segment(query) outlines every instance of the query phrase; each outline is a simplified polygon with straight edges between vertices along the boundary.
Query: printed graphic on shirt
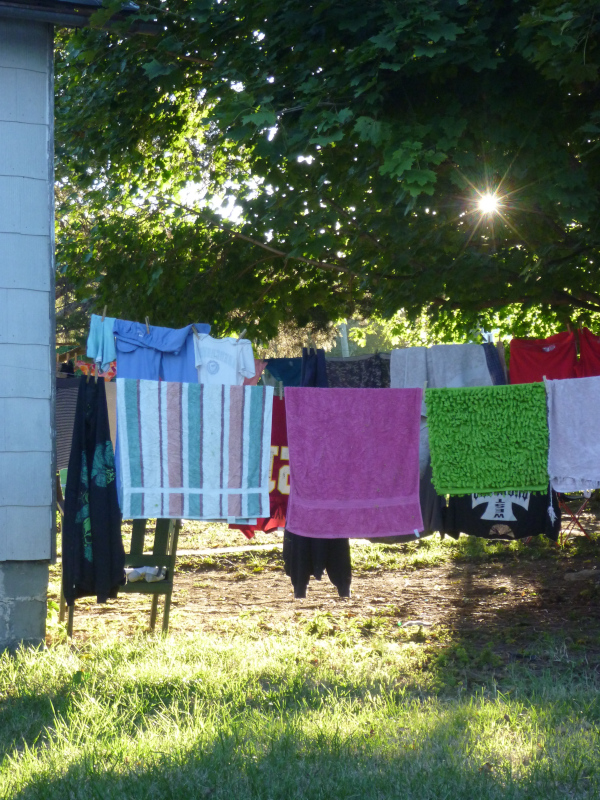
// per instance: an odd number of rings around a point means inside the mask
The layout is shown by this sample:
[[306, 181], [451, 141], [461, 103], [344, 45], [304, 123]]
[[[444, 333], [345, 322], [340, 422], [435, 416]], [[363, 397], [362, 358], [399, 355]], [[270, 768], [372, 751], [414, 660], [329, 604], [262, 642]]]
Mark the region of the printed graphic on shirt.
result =
[[290, 495], [290, 485], [289, 478], [290, 474], [289, 461], [289, 450], [287, 446], [280, 447], [273, 445], [271, 447], [271, 456], [269, 490], [270, 493], [276, 490], [283, 495]]
[[217, 348], [201, 347], [202, 359], [207, 362], [207, 369], [212, 375], [219, 371], [219, 361], [234, 370], [237, 368], [237, 363], [236, 356], [232, 353], [225, 352], [224, 348], [218, 349]]
[[480, 518], [484, 520], [511, 522], [517, 521], [513, 511], [513, 506], [519, 506], [527, 510], [529, 509], [530, 492], [510, 492], [488, 495], [484, 495], [472, 494], [472, 510], [483, 504], [487, 504]]

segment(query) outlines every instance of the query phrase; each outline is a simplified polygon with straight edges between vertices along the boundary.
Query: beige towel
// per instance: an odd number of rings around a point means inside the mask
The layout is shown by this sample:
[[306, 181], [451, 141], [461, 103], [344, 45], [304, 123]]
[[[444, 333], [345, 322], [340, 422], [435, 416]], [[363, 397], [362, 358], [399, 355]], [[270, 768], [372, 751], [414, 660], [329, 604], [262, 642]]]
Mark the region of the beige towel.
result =
[[111, 438], [113, 445], [113, 450], [116, 445], [117, 415], [116, 412], [116, 382], [105, 382], [105, 385], [109, 422]]

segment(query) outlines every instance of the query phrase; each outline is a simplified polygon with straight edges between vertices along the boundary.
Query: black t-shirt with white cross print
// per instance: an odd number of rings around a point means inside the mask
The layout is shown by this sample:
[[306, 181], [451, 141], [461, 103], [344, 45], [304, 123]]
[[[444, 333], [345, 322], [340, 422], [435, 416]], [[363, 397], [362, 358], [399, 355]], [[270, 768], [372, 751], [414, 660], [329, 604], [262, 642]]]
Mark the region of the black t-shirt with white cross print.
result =
[[490, 495], [481, 495], [473, 494], [459, 497], [451, 496], [445, 512], [444, 533], [457, 538], [460, 533], [490, 539], [515, 540], [537, 535], [544, 534], [554, 542], [558, 539], [561, 523], [561, 514], [557, 499], [556, 493], [552, 491], [552, 513], [549, 513], [549, 493], [511, 492]]

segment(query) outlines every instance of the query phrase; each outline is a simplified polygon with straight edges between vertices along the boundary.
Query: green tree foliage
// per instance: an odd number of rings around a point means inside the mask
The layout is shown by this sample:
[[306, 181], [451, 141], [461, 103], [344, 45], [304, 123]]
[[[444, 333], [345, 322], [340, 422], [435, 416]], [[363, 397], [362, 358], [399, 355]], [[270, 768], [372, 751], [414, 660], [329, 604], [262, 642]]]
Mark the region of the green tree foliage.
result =
[[[426, 316], [451, 337], [479, 325], [520, 333], [549, 330], [571, 318], [592, 324], [600, 310], [597, 281], [600, 240], [600, 114], [598, 74], [600, 18], [596, 1], [440, 0], [301, 2], [294, 0], [171, 0], [163, 3], [141, 2], [137, 18], [105, 30], [95, 29], [62, 34], [58, 47], [57, 172], [60, 206], [58, 240], [59, 267], [80, 295], [125, 317], [150, 315], [157, 324], [179, 324], [187, 318], [206, 319], [222, 331], [244, 325], [253, 335], [272, 336], [282, 320], [319, 323], [355, 314], [391, 317], [401, 308], [409, 320]], [[482, 214], [477, 202], [486, 192], [498, 195], [499, 213]], [[216, 209], [233, 197], [240, 213], [228, 220]]]

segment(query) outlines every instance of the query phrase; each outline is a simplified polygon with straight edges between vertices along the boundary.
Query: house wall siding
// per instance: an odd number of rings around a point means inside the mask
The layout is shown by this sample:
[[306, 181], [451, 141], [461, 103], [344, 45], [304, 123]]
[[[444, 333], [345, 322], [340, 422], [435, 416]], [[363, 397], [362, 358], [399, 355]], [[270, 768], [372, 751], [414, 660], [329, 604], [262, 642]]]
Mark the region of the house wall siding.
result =
[[[51, 25], [0, 19], [0, 367], [2, 371], [0, 386], [0, 562], [48, 561], [53, 555], [54, 398], [53, 373], [54, 364], [53, 195], [53, 38]], [[0, 618], [10, 620], [11, 597], [0, 597]]]

